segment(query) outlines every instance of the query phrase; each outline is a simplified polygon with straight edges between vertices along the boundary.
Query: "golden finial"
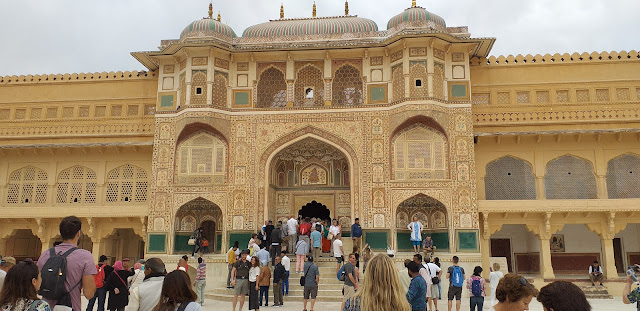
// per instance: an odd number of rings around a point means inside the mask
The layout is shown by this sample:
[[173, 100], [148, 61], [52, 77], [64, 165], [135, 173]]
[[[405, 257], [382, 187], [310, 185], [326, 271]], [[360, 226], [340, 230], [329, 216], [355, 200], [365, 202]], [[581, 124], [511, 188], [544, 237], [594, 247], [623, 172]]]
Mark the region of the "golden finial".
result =
[[210, 19], [213, 17], [213, 8], [212, 1], [209, 6], [209, 8], [208, 15]]
[[416, 0], [412, 0], [412, 8], [417, 6]]
[[348, 1], [349, 0], [345, 1], [345, 16], [348, 16], [349, 14], [349, 5]]
[[217, 21], [220, 22], [221, 22], [221, 13], [219, 12], [217, 16]]
[[317, 16], [316, 3], [314, 0], [312, 15], [315, 18]]
[[284, 14], [284, 7], [282, 2], [280, 10], [280, 19], [284, 19], [285, 15]]

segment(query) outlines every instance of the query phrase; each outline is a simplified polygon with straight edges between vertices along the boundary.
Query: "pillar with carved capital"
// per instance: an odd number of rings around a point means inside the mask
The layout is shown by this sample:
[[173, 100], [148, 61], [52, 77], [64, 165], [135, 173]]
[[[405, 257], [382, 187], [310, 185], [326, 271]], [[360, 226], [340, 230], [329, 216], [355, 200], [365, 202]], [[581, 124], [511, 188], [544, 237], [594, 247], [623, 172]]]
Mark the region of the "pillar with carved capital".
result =
[[601, 265], [603, 266], [603, 271], [606, 278], [610, 280], [617, 279], [618, 277], [617, 271], [615, 263], [613, 243], [613, 238], [610, 238], [605, 235], [601, 235], [601, 242], [602, 252], [603, 256]]
[[92, 238], [93, 243], [92, 252], [93, 257], [95, 262], [97, 263], [99, 260], [100, 255], [102, 255], [102, 239], [99, 237], [94, 238], [96, 239]]
[[[491, 233], [489, 227], [489, 213], [483, 211], [482, 216], [482, 223], [481, 230], [482, 228], [481, 237], [481, 243], [480, 248], [482, 260], [482, 267], [490, 267], [491, 264], [490, 261], [491, 252], [490, 247], [490, 241]], [[491, 269], [483, 269], [483, 277], [488, 278]]]
[[540, 243], [540, 251], [541, 261], [540, 265], [542, 277], [545, 279], [552, 279], [556, 277], [553, 270], [551, 258], [550, 242], [551, 234], [542, 233], [538, 236]]

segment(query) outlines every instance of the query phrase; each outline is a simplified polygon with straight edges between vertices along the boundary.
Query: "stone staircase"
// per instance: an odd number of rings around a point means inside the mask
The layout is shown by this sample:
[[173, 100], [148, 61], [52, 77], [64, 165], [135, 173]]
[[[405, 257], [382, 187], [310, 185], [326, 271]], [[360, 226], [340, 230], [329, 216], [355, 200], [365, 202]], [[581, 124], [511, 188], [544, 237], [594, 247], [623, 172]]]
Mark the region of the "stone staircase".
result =
[[590, 299], [613, 299], [612, 295], [610, 295], [606, 286], [599, 286], [601, 285], [592, 286], [591, 284], [585, 285], [581, 284], [577, 284], [584, 293], [587, 298]]
[[[337, 280], [336, 275], [336, 264], [335, 259], [329, 258], [321, 258], [317, 264], [319, 268], [320, 276], [318, 295], [316, 301], [321, 302], [341, 302], [343, 297], [342, 292], [343, 283]], [[295, 273], [295, 262], [293, 259], [291, 263], [292, 272], [289, 278], [289, 295], [284, 297], [284, 301], [303, 301], [303, 287], [300, 287], [299, 280], [302, 275]], [[221, 286], [212, 289], [206, 293], [206, 298], [222, 301], [233, 301], [234, 290]], [[269, 299], [271, 304], [273, 300], [273, 285], [269, 289]]]

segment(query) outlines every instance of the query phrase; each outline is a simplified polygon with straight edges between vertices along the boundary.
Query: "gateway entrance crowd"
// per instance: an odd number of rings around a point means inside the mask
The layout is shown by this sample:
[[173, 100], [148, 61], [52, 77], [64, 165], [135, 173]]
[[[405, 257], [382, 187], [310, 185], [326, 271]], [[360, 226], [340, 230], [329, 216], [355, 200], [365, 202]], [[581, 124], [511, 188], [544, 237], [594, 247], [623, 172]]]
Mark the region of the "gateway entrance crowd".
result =
[[[569, 282], [557, 281], [545, 286], [538, 291], [526, 278], [516, 274], [502, 275], [499, 264], [493, 265], [488, 284], [481, 276], [483, 268], [477, 265], [470, 277], [459, 264], [459, 257], [453, 256], [452, 265], [445, 270], [436, 256], [417, 254], [404, 262], [404, 269], [399, 271], [388, 254], [373, 255], [367, 244], [361, 252], [357, 243], [345, 261], [340, 232], [330, 229], [328, 235], [313, 234], [323, 232], [321, 224], [313, 224], [309, 219], [299, 224], [291, 223], [286, 236], [291, 237], [290, 231], [296, 232], [295, 255], [303, 257], [301, 266], [297, 263], [296, 273], [304, 290], [303, 311], [314, 310], [320, 279], [320, 270], [316, 262], [322, 252], [310, 252], [322, 238], [332, 241], [332, 255], [337, 261], [336, 277], [343, 283], [342, 311], [375, 310], [438, 310], [438, 302], [444, 294], [448, 302], [448, 309], [459, 311], [463, 291], [469, 291], [471, 310], [483, 310], [485, 297], [490, 296], [494, 310], [526, 310], [534, 297], [548, 310], [592, 310], [581, 288]], [[63, 241], [52, 248], [44, 251], [36, 263], [30, 259], [17, 263], [12, 257], [4, 257], [0, 263], [0, 311], [16, 311], [81, 310], [81, 294], [90, 300], [86, 311], [92, 310], [97, 303], [97, 311], [107, 310], [202, 311], [206, 281], [206, 262], [200, 256], [195, 279], [188, 275], [187, 255], [181, 259], [176, 270], [167, 274], [164, 262], [158, 258], [151, 258], [131, 264], [130, 259], [124, 258], [110, 266], [107, 257], [103, 255], [96, 266], [90, 252], [77, 248], [82, 232], [80, 219], [70, 215], [61, 221], [59, 228]], [[248, 293], [250, 311], [269, 306], [269, 287], [273, 285], [273, 307], [283, 306], [290, 287], [291, 263], [287, 249], [281, 248], [284, 224], [267, 222], [261, 233], [250, 241], [247, 249], [240, 250], [237, 241], [228, 253], [229, 267], [228, 286], [234, 289], [233, 311], [239, 305], [241, 311]], [[631, 287], [635, 274], [630, 272], [622, 300], [627, 304], [640, 302], [640, 291]], [[449, 280], [449, 287], [444, 292], [441, 285], [443, 278]], [[357, 219], [351, 230], [358, 233], [359, 225]], [[362, 256], [366, 264], [360, 268], [359, 260]], [[598, 270], [595, 265], [589, 269], [592, 274]], [[639, 271], [640, 266], [636, 265], [632, 270]]]

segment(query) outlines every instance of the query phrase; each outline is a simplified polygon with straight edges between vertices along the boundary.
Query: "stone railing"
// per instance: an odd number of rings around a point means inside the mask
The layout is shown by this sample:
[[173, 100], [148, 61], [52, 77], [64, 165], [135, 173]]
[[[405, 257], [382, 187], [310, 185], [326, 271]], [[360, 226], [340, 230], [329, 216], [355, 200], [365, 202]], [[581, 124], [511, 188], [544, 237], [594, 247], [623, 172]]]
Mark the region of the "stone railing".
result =
[[59, 82], [76, 81], [114, 80], [141, 79], [157, 77], [157, 72], [153, 71], [137, 71], [126, 71], [94, 73], [50, 74], [22, 75], [0, 76], [0, 87], [3, 84], [28, 83]]
[[511, 124], [534, 123], [566, 123], [589, 122], [596, 122], [621, 120], [637, 120], [640, 116], [640, 109], [628, 108], [630, 109], [609, 109], [587, 110], [563, 111], [513, 112], [473, 113], [474, 125], [497, 124]]
[[581, 54], [577, 53], [569, 54], [568, 53], [562, 54], [557, 53], [553, 55], [549, 54], [541, 55], [538, 54], [534, 56], [529, 54], [525, 56], [521, 55], [513, 56], [514, 55], [504, 56], [491, 56], [488, 58], [479, 58], [475, 57], [470, 59], [471, 66], [502, 66], [534, 64], [577, 63], [598, 62], [611, 61], [636, 61], [640, 60], [640, 52], [633, 50], [629, 52], [623, 51], [618, 52], [614, 51], [610, 52], [595, 52], [589, 53], [585, 52]]

